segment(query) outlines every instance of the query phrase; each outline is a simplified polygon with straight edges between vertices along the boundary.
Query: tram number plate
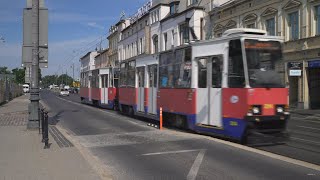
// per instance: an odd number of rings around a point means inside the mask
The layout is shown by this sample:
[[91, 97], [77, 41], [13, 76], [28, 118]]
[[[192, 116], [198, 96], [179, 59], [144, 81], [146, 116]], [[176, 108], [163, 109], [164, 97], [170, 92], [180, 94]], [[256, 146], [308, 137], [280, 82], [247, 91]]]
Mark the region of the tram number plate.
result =
[[264, 104], [264, 109], [273, 109], [273, 104]]
[[230, 126], [238, 126], [238, 122], [234, 121], [230, 121]]

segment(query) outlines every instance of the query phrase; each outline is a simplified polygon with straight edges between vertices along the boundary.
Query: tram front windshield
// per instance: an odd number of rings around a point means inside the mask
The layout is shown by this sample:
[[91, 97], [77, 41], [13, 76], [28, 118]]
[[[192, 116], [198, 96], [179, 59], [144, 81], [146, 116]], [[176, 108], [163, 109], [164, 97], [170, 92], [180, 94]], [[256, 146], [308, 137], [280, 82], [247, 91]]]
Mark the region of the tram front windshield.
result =
[[281, 43], [276, 41], [262, 41], [250, 39], [246, 39], [245, 42], [245, 49], [246, 55], [249, 74], [249, 83], [252, 88], [280, 88], [284, 87], [284, 78], [281, 70], [282, 51], [281, 47]]

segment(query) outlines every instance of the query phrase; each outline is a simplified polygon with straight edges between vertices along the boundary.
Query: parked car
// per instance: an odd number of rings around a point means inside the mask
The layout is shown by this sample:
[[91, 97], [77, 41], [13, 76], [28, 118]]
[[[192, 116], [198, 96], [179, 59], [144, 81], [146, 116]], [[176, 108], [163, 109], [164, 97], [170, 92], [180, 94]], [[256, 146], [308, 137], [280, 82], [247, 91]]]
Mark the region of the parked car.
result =
[[61, 89], [59, 96], [69, 96], [69, 92], [68, 89]]

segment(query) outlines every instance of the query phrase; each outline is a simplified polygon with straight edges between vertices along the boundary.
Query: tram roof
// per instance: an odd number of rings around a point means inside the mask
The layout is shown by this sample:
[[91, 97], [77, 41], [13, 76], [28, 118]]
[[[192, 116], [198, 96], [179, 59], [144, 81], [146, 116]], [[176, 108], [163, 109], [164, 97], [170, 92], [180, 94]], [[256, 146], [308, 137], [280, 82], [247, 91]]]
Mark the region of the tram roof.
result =
[[207, 40], [204, 40], [192, 42], [189, 44], [194, 45], [198, 45], [210, 43], [221, 43], [221, 41], [227, 41], [235, 39], [246, 38], [262, 39], [267, 40], [274, 40], [282, 42], [284, 41], [284, 38], [280, 36], [272, 36], [257, 34], [247, 34], [243, 33], [245, 34], [232, 34], [211, 39]]

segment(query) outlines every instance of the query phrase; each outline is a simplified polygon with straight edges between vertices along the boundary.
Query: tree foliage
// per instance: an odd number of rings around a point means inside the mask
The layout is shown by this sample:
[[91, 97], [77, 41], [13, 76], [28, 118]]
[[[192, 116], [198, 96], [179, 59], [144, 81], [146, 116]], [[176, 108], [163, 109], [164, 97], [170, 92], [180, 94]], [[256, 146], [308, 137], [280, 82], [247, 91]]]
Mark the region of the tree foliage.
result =
[[10, 70], [8, 70], [8, 67], [0, 67], [0, 74], [11, 74]]
[[72, 86], [73, 79], [71, 78], [73, 77], [71, 77], [66, 74], [63, 74], [59, 76], [53, 75], [48, 75], [43, 77], [42, 80], [42, 85], [46, 87], [47, 87], [54, 84], [57, 85], [63, 84], [66, 85]]
[[25, 82], [25, 69], [17, 68], [13, 69], [12, 68], [12, 72], [15, 76], [15, 79], [16, 83], [20, 84], [24, 84]]

